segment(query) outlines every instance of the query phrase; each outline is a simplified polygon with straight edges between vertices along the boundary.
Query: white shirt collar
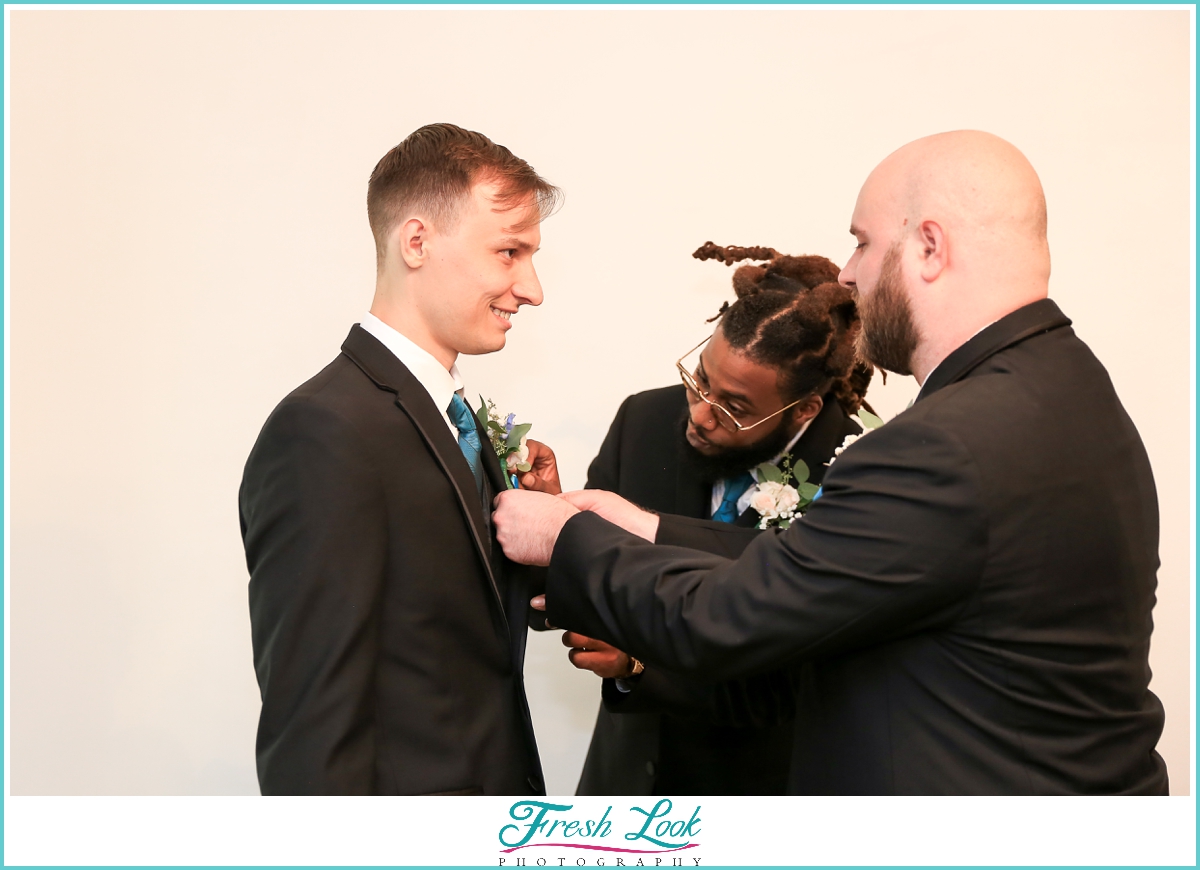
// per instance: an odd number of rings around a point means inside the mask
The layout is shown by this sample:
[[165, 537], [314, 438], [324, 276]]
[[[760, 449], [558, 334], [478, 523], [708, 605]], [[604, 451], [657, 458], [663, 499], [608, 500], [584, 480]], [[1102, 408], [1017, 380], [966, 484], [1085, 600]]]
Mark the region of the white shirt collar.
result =
[[457, 437], [458, 431], [448, 416], [447, 410], [454, 394], [463, 390], [463, 382], [455, 363], [447, 370], [431, 354], [368, 311], [361, 321], [362, 328], [380, 341], [413, 375], [424, 388], [438, 409], [453, 434]]

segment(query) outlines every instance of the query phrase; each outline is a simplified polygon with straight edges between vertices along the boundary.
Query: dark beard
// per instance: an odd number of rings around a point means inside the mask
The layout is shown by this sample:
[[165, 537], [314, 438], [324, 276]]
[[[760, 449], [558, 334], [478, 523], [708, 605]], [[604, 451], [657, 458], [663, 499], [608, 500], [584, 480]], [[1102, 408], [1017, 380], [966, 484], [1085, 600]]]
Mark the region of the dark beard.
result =
[[752, 469], [763, 462], [771, 461], [782, 452], [795, 433], [789, 431], [784, 418], [771, 433], [749, 446], [724, 448], [712, 457], [702, 454], [688, 442], [685, 435], [690, 412], [686, 408], [677, 429], [681, 453], [685, 463], [691, 466], [703, 480], [712, 482], [730, 477]]
[[882, 262], [880, 276], [876, 286], [870, 294], [858, 298], [858, 312], [862, 326], [856, 343], [859, 356], [881, 368], [902, 375], [912, 375], [911, 360], [920, 340], [914, 322], [910, 303], [902, 288], [899, 265], [901, 250], [900, 244], [896, 243], [887, 251]]

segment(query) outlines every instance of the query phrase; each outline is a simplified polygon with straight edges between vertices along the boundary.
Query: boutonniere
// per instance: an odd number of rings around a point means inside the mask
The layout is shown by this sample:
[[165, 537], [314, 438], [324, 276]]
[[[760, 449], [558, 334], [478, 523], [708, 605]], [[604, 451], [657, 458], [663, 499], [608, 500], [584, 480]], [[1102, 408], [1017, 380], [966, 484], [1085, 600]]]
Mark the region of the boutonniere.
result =
[[755, 469], [758, 481], [749, 505], [761, 515], [758, 529], [772, 528], [787, 529], [796, 515], [805, 513], [820, 488], [808, 481], [810, 470], [802, 460], [793, 460], [790, 454], [784, 454], [780, 467], [768, 462], [761, 464]]
[[862, 433], [847, 435], [840, 446], [835, 448], [834, 455], [825, 465], [831, 465], [838, 456], [854, 443], [874, 430], [884, 426], [884, 421], [879, 417], [862, 408], [850, 418], [857, 420], [862, 428]]
[[475, 415], [488, 434], [491, 445], [506, 472], [504, 476], [507, 489], [518, 489], [515, 472], [527, 472], [532, 469], [528, 461], [529, 451], [527, 444], [527, 434], [533, 424], [526, 423], [517, 424], [513, 413], [508, 414], [502, 421], [493, 401], [484, 399], [480, 396], [481, 404]]

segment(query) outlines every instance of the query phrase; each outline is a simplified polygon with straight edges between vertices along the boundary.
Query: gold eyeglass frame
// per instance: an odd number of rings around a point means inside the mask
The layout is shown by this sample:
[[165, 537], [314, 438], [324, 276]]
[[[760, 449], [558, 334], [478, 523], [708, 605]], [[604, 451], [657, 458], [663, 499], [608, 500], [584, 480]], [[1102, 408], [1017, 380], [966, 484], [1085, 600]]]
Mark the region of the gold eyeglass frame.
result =
[[[689, 394], [689, 405], [694, 403], [690, 400], [690, 395], [694, 394], [698, 399], [705, 402], [711, 409], [715, 409], [713, 415], [719, 425], [727, 431], [741, 432], [749, 430], [781, 414], [804, 401], [804, 399], [797, 400], [752, 424], [743, 426], [730, 411], [718, 403], [709, 399], [705, 392], [700, 389], [692, 373], [687, 371], [682, 364], [683, 359], [701, 348], [712, 338], [711, 334], [678, 359], [675, 363], [685, 387]], [[734, 426], [732, 430], [725, 424], [724, 420], [728, 420]]]

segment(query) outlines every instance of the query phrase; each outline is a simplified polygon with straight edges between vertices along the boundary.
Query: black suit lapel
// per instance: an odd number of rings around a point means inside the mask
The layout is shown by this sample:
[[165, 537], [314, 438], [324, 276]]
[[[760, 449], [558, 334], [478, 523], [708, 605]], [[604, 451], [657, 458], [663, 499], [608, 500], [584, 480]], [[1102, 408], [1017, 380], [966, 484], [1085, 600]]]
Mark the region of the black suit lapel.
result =
[[701, 519], [710, 519], [711, 513], [712, 483], [699, 478], [686, 462], [679, 462], [676, 471], [677, 476], [675, 491], [676, 503], [674, 513], [683, 516]]
[[482, 446], [483, 469], [491, 486], [492, 492], [497, 494], [505, 491], [507, 487], [504, 477], [504, 472], [501, 468], [498, 456], [493, 448], [489, 435], [485, 426], [476, 419], [476, 427]]
[[[427, 391], [403, 364], [380, 342], [356, 324], [343, 344], [342, 351], [381, 388], [394, 393], [396, 406], [408, 416], [442, 469], [453, 485], [459, 504], [465, 515], [491, 588], [502, 614], [506, 612], [490, 557], [490, 533], [474, 476], [457, 442], [450, 433], [440, 410], [436, 408]], [[485, 472], [491, 477], [493, 471], [489, 470], [488, 454], [498, 476], [498, 462], [485, 433], [481, 433], [482, 453]]]
[[808, 482], [820, 485], [827, 470], [827, 462], [848, 435], [861, 433], [861, 427], [847, 415], [833, 394], [829, 393], [823, 397], [823, 407], [792, 450], [792, 457], [803, 461], [809, 470]]
[[761, 515], [751, 507], [747, 507], [737, 518], [732, 525], [744, 528], [756, 528], [761, 519]]

